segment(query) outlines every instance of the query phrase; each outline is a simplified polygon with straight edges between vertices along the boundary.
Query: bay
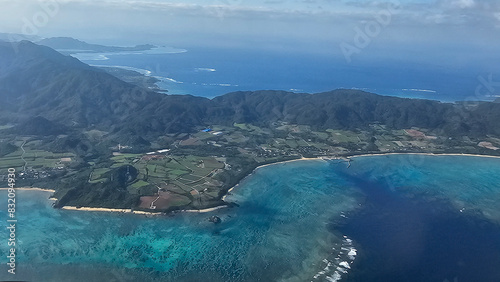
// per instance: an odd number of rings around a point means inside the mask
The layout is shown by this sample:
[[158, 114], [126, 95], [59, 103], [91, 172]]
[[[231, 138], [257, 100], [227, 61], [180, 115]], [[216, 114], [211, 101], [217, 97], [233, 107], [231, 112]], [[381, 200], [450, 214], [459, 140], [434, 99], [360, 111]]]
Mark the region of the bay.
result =
[[[171, 216], [157, 217], [118, 213], [69, 211], [53, 209], [49, 200], [50, 193], [18, 190], [17, 195], [17, 275], [13, 277], [7, 273], [8, 230], [2, 228], [0, 235], [5, 241], [0, 247], [1, 258], [0, 280], [20, 279], [34, 281], [334, 281], [342, 279], [351, 281], [499, 281], [500, 273], [496, 267], [500, 262], [500, 209], [496, 204], [500, 199], [500, 159], [456, 156], [392, 155], [354, 158], [350, 167], [343, 161], [300, 161], [273, 165], [258, 169], [231, 192], [226, 200], [238, 203], [239, 207], [202, 214], [177, 213]], [[7, 204], [0, 205], [0, 218], [7, 219]], [[212, 215], [220, 216], [222, 223], [214, 224], [207, 220]], [[1, 191], [1, 198], [6, 200], [6, 191]]]

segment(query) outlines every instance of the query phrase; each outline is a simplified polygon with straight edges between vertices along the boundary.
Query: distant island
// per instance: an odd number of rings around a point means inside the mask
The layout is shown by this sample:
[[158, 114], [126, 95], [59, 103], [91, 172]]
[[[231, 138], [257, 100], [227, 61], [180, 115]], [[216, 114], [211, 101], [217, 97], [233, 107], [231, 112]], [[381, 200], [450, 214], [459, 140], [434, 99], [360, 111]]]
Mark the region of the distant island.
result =
[[99, 68], [116, 77], [124, 81], [138, 86], [144, 88], [158, 92], [166, 93], [169, 90], [161, 89], [157, 84], [160, 80], [152, 76], [142, 74], [136, 71], [122, 68], [118, 67], [114, 67], [100, 66]]
[[80, 40], [69, 37], [53, 37], [51, 38], [42, 39], [36, 42], [37, 44], [49, 47], [58, 50], [71, 53], [76, 52], [95, 52], [99, 53], [104, 52], [114, 52], [137, 51], [143, 51], [150, 50], [158, 47], [150, 44], [139, 45], [131, 47], [126, 47], [108, 46], [96, 44], [90, 44]]
[[[0, 187], [6, 186], [8, 168], [17, 168], [18, 186], [55, 189], [56, 207], [105, 209], [161, 213], [182, 210], [198, 211], [233, 204], [222, 201], [227, 192], [260, 165], [305, 158], [335, 158], [346, 162], [350, 156], [365, 154], [404, 153], [469, 154], [500, 156], [500, 104], [492, 102], [443, 103], [435, 101], [390, 97], [354, 90], [339, 90], [314, 94], [273, 91], [235, 92], [211, 99], [184, 95], [167, 95], [156, 91], [140, 74], [112, 69], [104, 70], [89, 66], [72, 57], [63, 55], [48, 47], [22, 40], [12, 49], [12, 43], [0, 43], [0, 132]], [[68, 39], [53, 39], [51, 44], [68, 42], [67, 47], [78, 47]], [[122, 81], [128, 76], [134, 76], [135, 80]]]

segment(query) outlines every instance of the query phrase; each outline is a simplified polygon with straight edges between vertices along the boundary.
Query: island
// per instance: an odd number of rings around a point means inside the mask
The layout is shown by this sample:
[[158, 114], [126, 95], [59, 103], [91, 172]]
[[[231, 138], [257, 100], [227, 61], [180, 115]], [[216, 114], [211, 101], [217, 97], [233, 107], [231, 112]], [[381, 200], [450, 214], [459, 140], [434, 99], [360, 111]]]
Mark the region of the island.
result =
[[[306, 158], [316, 158], [333, 159], [348, 163], [352, 156], [368, 154], [401, 153], [466, 154], [499, 155], [500, 139], [494, 137], [474, 138], [428, 135], [429, 129], [417, 128], [395, 130], [379, 124], [370, 124], [370, 130], [353, 131], [328, 129], [323, 131], [312, 130], [310, 126], [280, 122], [264, 128], [249, 124], [235, 124], [231, 126], [215, 125], [189, 133], [168, 134], [162, 137], [162, 144], [154, 144], [149, 152], [141, 152], [132, 145], [126, 143], [106, 148], [99, 148], [97, 155], [79, 155], [78, 151], [61, 152], [44, 150], [44, 139], [36, 136], [10, 136], [1, 142], [0, 186], [6, 186], [7, 168], [14, 168], [18, 171], [17, 182], [19, 186], [55, 189], [54, 197], [58, 199], [54, 207], [78, 209], [84, 207], [99, 211], [98, 207], [118, 210], [116, 211], [163, 213], [185, 210], [202, 211], [217, 207], [232, 206], [231, 202], [224, 202], [224, 195], [259, 166], [273, 163]], [[84, 133], [90, 138], [92, 146], [107, 133], [95, 129]], [[4, 130], [10, 126], [3, 125]]]
[[[339, 90], [314, 94], [279, 91], [253, 91], [229, 93], [212, 99], [183, 95], [167, 95], [149, 87], [155, 82], [136, 78], [141, 74], [115, 70], [103, 71], [46, 47], [24, 41], [18, 43], [15, 53], [9, 43], [0, 43], [0, 67], [5, 75], [0, 76], [0, 96], [4, 102], [0, 106], [0, 187], [7, 187], [9, 168], [16, 169], [16, 187], [34, 187], [54, 190], [54, 207], [78, 210], [112, 211], [160, 214], [182, 211], [200, 212], [237, 205], [224, 200], [231, 189], [261, 165], [308, 158], [334, 159], [349, 166], [353, 156], [368, 154], [404, 153], [467, 154], [500, 156], [500, 104], [492, 102], [458, 102], [454, 103], [383, 96], [356, 90]], [[119, 76], [134, 76], [134, 81], [124, 82]]]

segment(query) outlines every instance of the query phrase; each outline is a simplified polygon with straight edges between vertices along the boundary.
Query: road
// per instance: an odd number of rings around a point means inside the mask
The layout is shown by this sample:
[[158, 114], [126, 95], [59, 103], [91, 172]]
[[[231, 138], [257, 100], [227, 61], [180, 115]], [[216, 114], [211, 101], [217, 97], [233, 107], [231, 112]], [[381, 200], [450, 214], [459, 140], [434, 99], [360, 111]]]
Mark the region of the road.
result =
[[24, 141], [20, 148], [21, 148], [21, 149], [23, 152], [22, 156], [21, 154], [21, 159], [23, 160], [25, 164], [24, 164], [23, 169], [24, 173], [26, 171], [26, 167], [28, 164], [26, 160], [25, 161], [24, 156], [26, 152], [24, 148], [23, 148], [26, 143], [26, 141]]

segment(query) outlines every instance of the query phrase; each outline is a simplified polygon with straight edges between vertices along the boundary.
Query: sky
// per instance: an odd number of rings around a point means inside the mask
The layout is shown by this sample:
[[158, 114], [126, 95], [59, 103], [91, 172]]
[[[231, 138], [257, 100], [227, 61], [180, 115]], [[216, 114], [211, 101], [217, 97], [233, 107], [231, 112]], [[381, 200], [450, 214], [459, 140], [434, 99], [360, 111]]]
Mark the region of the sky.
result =
[[279, 50], [285, 52], [311, 52], [343, 57], [349, 62], [357, 60], [403, 60], [409, 63], [428, 63], [459, 66], [482, 65], [490, 72], [499, 72], [496, 62], [500, 62], [497, 53], [500, 46], [500, 0], [394, 0], [390, 1], [368, 0], [353, 1], [339, 0], [139, 0], [0, 0], [0, 32], [34, 35], [41, 37], [70, 36], [93, 43], [120, 45], [153, 44], [185, 48], [192, 46], [229, 47], [247, 47]]
[[[366, 24], [376, 19], [377, 15], [390, 11], [390, 19], [378, 36], [384, 36], [392, 42], [433, 41], [462, 38], [464, 39], [487, 40], [500, 31], [500, 1], [476, 0], [397, 0], [390, 1], [364, 0], [359, 1], [329, 0], [188, 0], [181, 1], [167, 0], [37, 0], [0, 0], [0, 18], [0, 31], [5, 32], [36, 34], [43, 37], [69, 35], [86, 39], [127, 41], [131, 36], [137, 40], [145, 39], [159, 41], [199, 42], [207, 37], [225, 38], [260, 37], [266, 40], [289, 38], [302, 40], [313, 39], [329, 42], [337, 40], [349, 41], [355, 32], [356, 27], [363, 29]], [[170, 39], [166, 36], [178, 36]]]

